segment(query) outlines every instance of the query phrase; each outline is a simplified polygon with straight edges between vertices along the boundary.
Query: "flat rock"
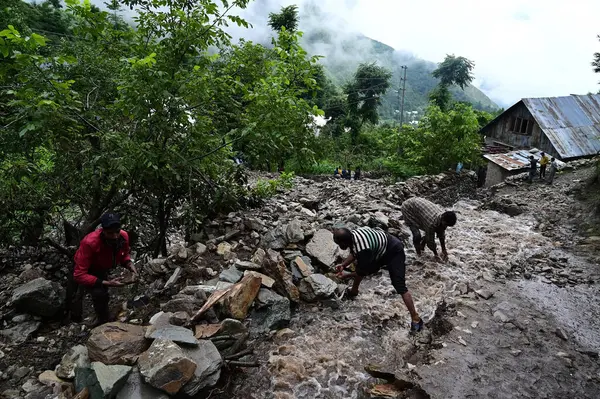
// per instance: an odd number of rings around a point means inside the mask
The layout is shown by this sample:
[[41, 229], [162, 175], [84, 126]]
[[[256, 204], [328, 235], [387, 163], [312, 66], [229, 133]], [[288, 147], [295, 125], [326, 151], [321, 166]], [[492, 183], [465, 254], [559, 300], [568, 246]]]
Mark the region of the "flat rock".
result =
[[161, 391], [156, 389], [143, 381], [142, 377], [138, 369], [136, 367], [129, 376], [125, 384], [116, 397], [116, 399], [169, 399], [168, 395]]
[[321, 274], [313, 274], [302, 280], [300, 284], [299, 289], [303, 299], [307, 301], [313, 301], [319, 299], [323, 299], [331, 297], [336, 292], [337, 285], [334, 281]]
[[171, 396], [179, 392], [183, 386], [191, 380], [197, 367], [195, 362], [185, 355], [182, 349], [172, 341], [157, 339], [152, 344], [149, 349], [140, 356], [138, 364], [140, 371], [146, 382], [152, 386], [165, 392]]
[[189, 396], [194, 396], [202, 389], [214, 386], [219, 381], [223, 360], [216, 346], [209, 340], [202, 340], [197, 347], [183, 347], [182, 350], [185, 355], [197, 364], [197, 366], [192, 377], [189, 382], [185, 384], [182, 391]]
[[309, 258], [297, 256], [291, 263], [292, 271], [295, 278], [300, 279], [307, 277], [314, 273], [314, 269], [311, 264]]
[[[262, 269], [262, 268], [261, 264], [259, 264], [249, 261], [245, 261], [237, 260], [235, 263], [235, 267], [241, 270], [252, 270], [257, 271]], [[261, 262], [262, 264], [262, 259]]]
[[69, 350], [66, 354], [64, 354], [60, 363], [56, 368], [56, 375], [60, 378], [71, 380], [71, 379], [75, 378], [75, 367], [84, 367], [89, 364], [89, 360], [88, 351], [87, 347], [82, 345], [76, 345]]
[[145, 337], [145, 332], [143, 327], [137, 325], [114, 322], [101, 325], [93, 329], [87, 343], [89, 357], [92, 362], [101, 362], [107, 365], [123, 364], [130, 365], [134, 364], [138, 356], [148, 348], [148, 343]]
[[23, 312], [42, 317], [51, 317], [57, 314], [63, 308], [65, 296], [62, 287], [57, 283], [51, 282], [43, 278], [37, 278], [15, 289], [12, 296], [11, 300], [16, 309]]
[[16, 344], [20, 344], [24, 342], [34, 333], [38, 330], [41, 325], [41, 323], [37, 321], [28, 321], [4, 330], [0, 330], [0, 336], [7, 338], [11, 342]]
[[198, 340], [194, 336], [193, 332], [186, 328], [180, 326], [170, 325], [163, 325], [153, 328], [149, 328], [145, 336], [149, 339], [155, 339], [172, 341], [178, 343], [192, 345], [198, 345]]
[[243, 273], [236, 267], [231, 267], [229, 268], [224, 270], [220, 273], [219, 278], [222, 282], [223, 281], [235, 284], [240, 281], [243, 276]]
[[482, 289], [480, 290], [475, 290], [475, 293], [480, 297], [486, 300], [490, 299], [494, 294], [494, 293], [488, 290]]
[[257, 277], [261, 279], [261, 283], [264, 287], [271, 288], [272, 288], [275, 282], [275, 280], [270, 277], [255, 271], [247, 270], [244, 272], [244, 276], [250, 276]]
[[307, 253], [318, 261], [324, 266], [329, 267], [333, 265], [339, 252], [339, 248], [333, 240], [333, 234], [328, 230], [323, 229], [316, 231], [306, 248]]
[[132, 366], [114, 365], [108, 366], [100, 362], [92, 362], [89, 367], [76, 367], [75, 387], [78, 392], [87, 387], [90, 393], [90, 399], [114, 398], [125, 384], [129, 375], [132, 370]]

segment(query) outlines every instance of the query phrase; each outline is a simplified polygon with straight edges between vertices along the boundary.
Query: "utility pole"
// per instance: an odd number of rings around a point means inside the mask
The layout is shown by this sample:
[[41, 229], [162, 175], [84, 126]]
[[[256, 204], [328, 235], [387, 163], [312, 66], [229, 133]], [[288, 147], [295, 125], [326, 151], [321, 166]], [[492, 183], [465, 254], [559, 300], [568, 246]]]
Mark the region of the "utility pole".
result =
[[404, 65], [400, 67], [404, 72], [403, 77], [401, 77], [402, 86], [401, 93], [402, 91], [400, 110], [400, 130], [402, 129], [404, 116], [404, 107], [405, 89], [407, 77], [407, 67], [408, 66]]
[[[403, 72], [403, 78], [402, 75], [402, 71], [400, 79], [402, 88], [399, 87], [398, 94], [398, 101], [400, 104], [400, 119], [399, 132], [401, 135], [404, 117], [404, 104], [405, 90], [407, 74], [407, 67], [408, 66], [404, 65], [400, 67]], [[402, 150], [399, 145], [398, 152], [400, 154]]]

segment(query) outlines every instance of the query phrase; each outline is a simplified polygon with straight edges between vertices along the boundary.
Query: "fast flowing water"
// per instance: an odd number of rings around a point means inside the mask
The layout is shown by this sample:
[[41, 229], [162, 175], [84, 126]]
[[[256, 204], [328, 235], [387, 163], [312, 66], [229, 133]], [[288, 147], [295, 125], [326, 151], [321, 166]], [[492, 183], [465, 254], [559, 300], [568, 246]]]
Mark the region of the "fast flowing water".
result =
[[[362, 282], [360, 295], [354, 301], [343, 301], [338, 309], [307, 305], [303, 305], [295, 314], [290, 327], [293, 332], [263, 347], [266, 364], [258, 373], [269, 379], [273, 390], [264, 392], [264, 380], [256, 379], [257, 390], [252, 390], [252, 396], [258, 398], [356, 398], [370, 397], [365, 393], [372, 378], [363, 370], [367, 364], [381, 365], [385, 370], [394, 372], [406, 366], [405, 359], [410, 352], [415, 337], [409, 335], [408, 327], [410, 318], [401, 298], [391, 286], [387, 270]], [[437, 263], [429, 253], [418, 259], [411, 244], [407, 243], [407, 285], [414, 298], [417, 310], [427, 323], [434, 315], [438, 304], [449, 297], [457, 295], [456, 288], [460, 282], [470, 282], [472, 286], [482, 279], [491, 281], [505, 274], [514, 263], [523, 262], [536, 253], [550, 251], [554, 245], [549, 239], [534, 231], [536, 221], [529, 215], [514, 217], [493, 211], [478, 210], [480, 203], [473, 201], [461, 201], [454, 206], [459, 218], [456, 227], [447, 229], [447, 244], [450, 255], [448, 263]]]

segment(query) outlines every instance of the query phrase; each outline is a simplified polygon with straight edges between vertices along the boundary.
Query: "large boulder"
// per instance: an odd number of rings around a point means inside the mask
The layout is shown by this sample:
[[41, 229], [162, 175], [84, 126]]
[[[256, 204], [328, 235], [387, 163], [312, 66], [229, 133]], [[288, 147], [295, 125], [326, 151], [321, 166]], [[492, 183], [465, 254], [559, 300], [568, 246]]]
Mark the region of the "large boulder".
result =
[[276, 330], [287, 327], [291, 319], [290, 300], [268, 289], [261, 289], [256, 301], [257, 307], [251, 314], [251, 319], [250, 328], [253, 334], [262, 334], [267, 333], [272, 330]]
[[222, 303], [225, 313], [229, 316], [242, 321], [246, 317], [248, 310], [259, 292], [261, 285], [261, 278], [249, 275], [244, 277], [241, 281], [230, 288], [228, 293], [224, 298]]
[[306, 247], [306, 250], [309, 255], [314, 258], [323, 265], [327, 267], [332, 266], [335, 262], [339, 253], [339, 247], [333, 240], [333, 235], [329, 230], [321, 229], [316, 232]]
[[42, 317], [53, 317], [63, 308], [65, 296], [62, 287], [57, 283], [51, 282], [43, 278], [38, 278], [21, 286], [14, 290], [11, 301], [18, 310], [23, 312]]
[[88, 350], [86, 346], [80, 345], [76, 345], [69, 350], [62, 358], [61, 362], [56, 368], [56, 375], [60, 378], [67, 379], [71, 379], [75, 378], [75, 371], [76, 367], [85, 367], [89, 362]]
[[220, 377], [221, 367], [223, 363], [222, 357], [214, 344], [209, 340], [201, 340], [198, 346], [194, 347], [181, 347], [184, 354], [195, 362], [197, 366], [194, 374], [191, 379], [183, 388], [183, 392], [190, 396], [194, 396], [202, 389], [216, 385]]
[[129, 376], [123, 388], [119, 392], [116, 397], [116, 399], [169, 399], [169, 396], [144, 382], [140, 373], [136, 368]]
[[283, 295], [287, 296], [292, 302], [299, 302], [300, 298], [298, 289], [294, 284], [291, 271], [286, 266], [285, 262], [279, 253], [269, 249], [264, 259], [263, 267], [266, 273], [275, 280], [275, 284], [273, 286], [274, 290]]
[[178, 393], [184, 385], [188, 383], [194, 375], [197, 366], [195, 362], [185, 355], [181, 348], [172, 341], [158, 339], [153, 342], [149, 349], [140, 356], [138, 364], [140, 371], [146, 382], [152, 386], [165, 392], [170, 395]]
[[300, 283], [299, 289], [303, 300], [311, 302], [320, 299], [325, 299], [331, 297], [335, 292], [337, 285], [334, 281], [321, 274], [313, 274], [302, 280]]
[[106, 365], [100, 362], [93, 362], [88, 367], [77, 367], [75, 374], [75, 387], [78, 392], [87, 387], [90, 394], [90, 399], [105, 399], [114, 398], [121, 389], [126, 383], [128, 377], [132, 370], [132, 366], [116, 365]]
[[145, 332], [143, 327], [135, 325], [116, 322], [101, 325], [93, 329], [87, 342], [87, 346], [90, 360], [93, 361], [101, 362], [107, 365], [122, 364], [133, 365], [136, 361], [139, 355], [148, 348], [148, 342], [145, 338]]

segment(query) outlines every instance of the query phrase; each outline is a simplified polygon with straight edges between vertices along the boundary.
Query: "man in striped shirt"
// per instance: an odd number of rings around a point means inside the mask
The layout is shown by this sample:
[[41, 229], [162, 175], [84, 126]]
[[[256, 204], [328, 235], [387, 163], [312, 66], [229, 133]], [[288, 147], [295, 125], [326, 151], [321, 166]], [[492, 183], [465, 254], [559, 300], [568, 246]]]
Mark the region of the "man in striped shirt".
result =
[[414, 305], [411, 294], [409, 293], [405, 283], [405, 256], [402, 241], [380, 229], [374, 229], [367, 227], [352, 230], [344, 228], [334, 230], [334, 241], [343, 250], [350, 249], [350, 256], [335, 268], [339, 274], [352, 263], [356, 262], [355, 272], [342, 277], [346, 279], [353, 278], [353, 285], [347, 294], [351, 297], [358, 295], [358, 288], [363, 278], [368, 275], [376, 273], [383, 265], [387, 265], [392, 284], [396, 290], [402, 297], [405, 304], [411, 315], [412, 320], [411, 331], [420, 331], [423, 326], [423, 322], [416, 311]]
[[[417, 254], [421, 256], [426, 244], [438, 260], [439, 258], [435, 242], [436, 233], [442, 249], [442, 258], [445, 262], [448, 258], [447, 250], [445, 244], [445, 231], [448, 226], [454, 226], [457, 220], [455, 212], [451, 211], [446, 211], [439, 206], [423, 198], [414, 197], [407, 200], [401, 205], [401, 209], [405, 222], [410, 229], [413, 235], [413, 241]], [[425, 237], [422, 238], [420, 230], [425, 231]]]

